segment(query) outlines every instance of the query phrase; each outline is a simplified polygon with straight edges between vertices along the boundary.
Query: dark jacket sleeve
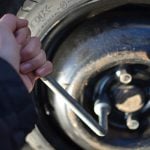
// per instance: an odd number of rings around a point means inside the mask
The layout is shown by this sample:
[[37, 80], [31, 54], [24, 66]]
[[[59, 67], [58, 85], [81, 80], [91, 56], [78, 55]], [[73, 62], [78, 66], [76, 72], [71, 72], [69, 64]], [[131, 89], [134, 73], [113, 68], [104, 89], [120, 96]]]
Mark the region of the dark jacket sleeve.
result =
[[0, 75], [0, 150], [19, 150], [24, 143], [25, 138], [26, 134], [30, 132], [33, 128], [36, 120], [36, 115], [34, 107], [31, 96], [28, 92], [19, 76], [13, 68], [5, 61], [1, 59], [0, 60], [0, 70], [1, 68]]

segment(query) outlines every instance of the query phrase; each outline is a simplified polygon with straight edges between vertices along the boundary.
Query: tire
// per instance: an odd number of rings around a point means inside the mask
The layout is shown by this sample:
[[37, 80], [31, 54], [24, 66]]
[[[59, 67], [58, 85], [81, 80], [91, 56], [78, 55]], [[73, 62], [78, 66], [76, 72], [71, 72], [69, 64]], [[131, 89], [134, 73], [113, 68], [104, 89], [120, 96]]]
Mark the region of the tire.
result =
[[[96, 15], [114, 8], [122, 6], [129, 3], [134, 4], [150, 4], [150, 2], [146, 0], [100, 0], [94, 1], [94, 5], [92, 0], [46, 0], [26, 0], [23, 6], [18, 12], [18, 17], [29, 19], [29, 25], [31, 29], [33, 36], [39, 36], [43, 42], [43, 49], [45, 49], [49, 59], [53, 61], [56, 68], [53, 75], [57, 79], [58, 75], [57, 71], [61, 72], [62, 68], [66, 66], [65, 61], [69, 61], [75, 57], [69, 58], [72, 55], [76, 55], [72, 51], [70, 52], [66, 51], [66, 53], [62, 54], [62, 51], [58, 51], [52, 50], [59, 47], [52, 46], [58, 44], [64, 38], [62, 29], [68, 24], [72, 24], [73, 20], [78, 20], [79, 16], [81, 16], [81, 22], [84, 17], [90, 18]], [[65, 120], [67, 118], [66, 111], [67, 111], [64, 105], [65, 113], [63, 109], [62, 112], [59, 119], [59, 113], [61, 113], [57, 108], [58, 102], [51, 101], [54, 104], [49, 104], [45, 105], [45, 101], [46, 97], [41, 96], [37, 92], [44, 89], [37, 87], [43, 83], [39, 83], [35, 90], [34, 96], [36, 100], [36, 106], [38, 110], [39, 119], [37, 124], [37, 128], [33, 132], [28, 140], [31, 146], [35, 148], [35, 136], [39, 137], [38, 138], [38, 143], [36, 147], [37, 150], [43, 148], [44, 150], [53, 149], [61, 150], [62, 149], [69, 150], [84, 149], [88, 150], [93, 149], [105, 149], [105, 148], [114, 150], [115, 149], [123, 149], [125, 148], [120, 148], [120, 145], [110, 147], [111, 143], [107, 144], [101, 143], [101, 147], [93, 144], [91, 144], [93, 141], [89, 144], [86, 140], [82, 142], [83, 137], [79, 137], [72, 133], [71, 132], [72, 128], [67, 127], [69, 123]], [[149, 138], [137, 147], [133, 144], [128, 145], [125, 149], [138, 149], [148, 150], [150, 146], [149, 143]], [[112, 53], [112, 49], [107, 51], [105, 51], [98, 55], [102, 58], [107, 53]], [[131, 53], [131, 59], [136, 57], [140, 58], [139, 54], [134, 54], [134, 57]], [[109, 61], [109, 57], [104, 60], [108, 63], [115, 63]], [[96, 7], [94, 11], [89, 13], [92, 7]], [[58, 35], [57, 34], [61, 35], [56, 40], [54, 35]], [[69, 80], [73, 79], [71, 75], [68, 75]], [[51, 45], [51, 49], [46, 50], [49, 45]], [[119, 56], [116, 61], [122, 61]], [[55, 42], [48, 43], [46, 42], [51, 40]], [[70, 94], [76, 97], [75, 92]], [[68, 88], [63, 85], [69, 92], [70, 87]], [[61, 118], [65, 119], [64, 120], [62, 124]], [[73, 17], [68, 17], [71, 13]], [[75, 28], [78, 24], [73, 24]], [[83, 65], [79, 63], [79, 68]], [[103, 66], [108, 66], [104, 62]], [[146, 53], [149, 53], [149, 50], [146, 50]], [[65, 32], [70, 35], [70, 30], [69, 32]], [[76, 69], [71, 72], [75, 73]], [[41, 108], [42, 104], [45, 108]], [[77, 85], [78, 88], [82, 85]], [[77, 14], [73, 15], [75, 11]], [[53, 97], [52, 97], [52, 99], [58, 99]], [[78, 8], [80, 11], [75, 10]], [[48, 92], [45, 89], [44, 92]], [[85, 9], [80, 9], [83, 7]], [[89, 59], [85, 61], [90, 61]], [[62, 62], [62, 65], [59, 64]], [[47, 93], [44, 94], [47, 96]], [[73, 63], [77, 63], [76, 61]], [[75, 80], [72, 84], [74, 84]], [[43, 99], [41, 102], [41, 98]], [[82, 80], [79, 81], [82, 82]]]

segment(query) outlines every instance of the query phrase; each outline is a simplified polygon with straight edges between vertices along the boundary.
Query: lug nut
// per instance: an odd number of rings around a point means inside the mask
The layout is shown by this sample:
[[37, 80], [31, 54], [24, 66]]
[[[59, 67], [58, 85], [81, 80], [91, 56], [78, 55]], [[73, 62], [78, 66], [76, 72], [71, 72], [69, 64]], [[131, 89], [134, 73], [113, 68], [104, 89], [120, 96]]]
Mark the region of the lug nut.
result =
[[139, 128], [140, 125], [138, 120], [135, 119], [132, 115], [133, 114], [129, 114], [127, 117], [127, 122], [126, 123], [127, 127], [131, 130], [135, 130]]
[[119, 77], [120, 82], [124, 84], [129, 84], [132, 80], [132, 76], [128, 73], [127, 72], [124, 68], [123, 70], [118, 70], [116, 73], [117, 77]]

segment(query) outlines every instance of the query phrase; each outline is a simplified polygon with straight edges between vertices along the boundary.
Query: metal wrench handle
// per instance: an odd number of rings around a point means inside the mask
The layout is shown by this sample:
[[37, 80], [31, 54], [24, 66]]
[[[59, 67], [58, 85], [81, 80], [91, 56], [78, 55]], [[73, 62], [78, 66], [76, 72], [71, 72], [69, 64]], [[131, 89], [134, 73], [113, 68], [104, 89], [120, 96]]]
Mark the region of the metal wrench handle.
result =
[[84, 123], [95, 133], [99, 136], [105, 136], [106, 132], [93, 118], [74, 98], [66, 92], [66, 90], [61, 87], [55, 79], [54, 80], [51, 76], [47, 76], [43, 78], [41, 78], [42, 82], [46, 84], [50, 90], [51, 90], [56, 94], [57, 94], [62, 97], [62, 101], [63, 99], [64, 101], [70, 108]]

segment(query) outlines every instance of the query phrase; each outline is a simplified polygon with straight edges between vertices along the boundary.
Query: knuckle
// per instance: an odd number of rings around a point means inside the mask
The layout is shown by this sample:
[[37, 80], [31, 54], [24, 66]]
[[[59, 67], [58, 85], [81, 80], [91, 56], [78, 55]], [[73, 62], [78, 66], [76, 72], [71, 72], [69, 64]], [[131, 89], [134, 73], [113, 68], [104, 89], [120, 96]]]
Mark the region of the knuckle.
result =
[[25, 50], [26, 55], [28, 56], [32, 56], [34, 51], [35, 50], [31, 47], [27, 47]]
[[23, 28], [19, 30], [16, 32], [16, 34], [21, 36], [24, 37], [25, 37], [27, 33], [27, 29], [25, 28]]
[[29, 62], [31, 67], [30, 70], [34, 70], [35, 69], [37, 64], [33, 61], [31, 61]]
[[26, 49], [26, 53], [29, 55], [35, 54], [34, 53], [34, 52], [38, 51], [39, 47], [39, 43], [36, 39], [32, 38], [29, 43]]
[[31, 66], [32, 70], [36, 69], [41, 65], [41, 61], [40, 57], [36, 57], [38, 58], [34, 58], [34, 59], [30, 61], [30, 63], [32, 67]]
[[39, 37], [32, 37], [32, 39], [37, 45], [41, 45], [41, 42]]
[[44, 64], [46, 60], [46, 56], [44, 52], [41, 50], [41, 53], [40, 53], [38, 58], [41, 65], [42, 64], [43, 65]]
[[42, 50], [39, 55], [35, 58], [34, 63], [37, 67], [39, 67], [45, 63], [46, 61], [46, 57], [44, 53], [43, 52]]
[[27, 38], [31, 36], [31, 32], [29, 28], [27, 27], [26, 27], [22, 29], [22, 35], [23, 33], [26, 38]]
[[[31, 59], [32, 58], [40, 60], [39, 59], [38, 57], [43, 57], [43, 53], [42, 55], [41, 52], [40, 44], [39, 40], [40, 42], [39, 38], [32, 38], [34, 37], [30, 38], [29, 42], [28, 43], [25, 48], [24, 48], [22, 52], [22, 56], [26, 59]], [[40, 56], [41, 54], [42, 56]]]
[[3, 17], [11, 17], [16, 18], [16, 16], [10, 13], [5, 14]]
[[43, 62], [42, 55], [40, 54], [35, 58], [34, 59], [33, 63], [37, 66], [39, 67]]
[[15, 15], [9, 13], [5, 14], [2, 18], [7, 19], [16, 20], [17, 18]]
[[31, 34], [31, 33], [28, 27], [25, 27], [19, 30], [17, 31], [24, 36], [27, 36]]
[[25, 27], [21, 29], [26, 33], [29, 33], [29, 31], [28, 27]]
[[53, 66], [51, 62], [49, 61], [47, 61], [46, 70], [47, 68], [47, 74], [51, 73], [53, 70]]
[[35, 51], [41, 49], [41, 43], [39, 38], [37, 37], [31, 37], [30, 41], [30, 45], [33, 45], [31, 46]]
[[36, 62], [39, 64], [41, 64], [42, 56], [40, 53], [39, 55], [36, 59]]

